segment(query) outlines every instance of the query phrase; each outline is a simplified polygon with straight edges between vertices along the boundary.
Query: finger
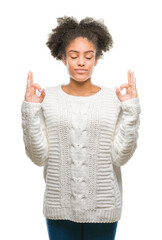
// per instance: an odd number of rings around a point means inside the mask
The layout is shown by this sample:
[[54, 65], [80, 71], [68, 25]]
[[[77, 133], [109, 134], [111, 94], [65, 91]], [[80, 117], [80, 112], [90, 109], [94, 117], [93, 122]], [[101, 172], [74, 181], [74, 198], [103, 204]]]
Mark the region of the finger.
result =
[[44, 96], [46, 95], [44, 87], [41, 91], [41, 95]]
[[136, 91], [136, 78], [134, 78], [133, 83], [132, 89]]
[[133, 86], [134, 82], [134, 72], [132, 70], [131, 77], [131, 83]]
[[120, 86], [121, 89], [126, 88], [130, 87], [129, 86], [129, 84], [127, 83], [125, 83], [121, 85]]
[[46, 94], [45, 91], [44, 87], [41, 91], [40, 97], [43, 101], [44, 99]]
[[131, 71], [129, 70], [127, 74], [128, 74], [128, 84], [132, 85], [131, 84]]
[[132, 81], [131, 79], [132, 83], [132, 89], [134, 89], [135, 91], [136, 87], [136, 80], [134, 76], [134, 72], [132, 72]]
[[37, 91], [41, 91], [41, 88], [39, 84], [35, 83], [32, 85], [32, 86], [37, 89], [39, 90]]
[[33, 82], [33, 75], [31, 71], [29, 71], [27, 79], [27, 88], [30, 88], [32, 86]]
[[116, 93], [119, 98], [121, 95], [120, 91], [118, 87], [116, 87]]

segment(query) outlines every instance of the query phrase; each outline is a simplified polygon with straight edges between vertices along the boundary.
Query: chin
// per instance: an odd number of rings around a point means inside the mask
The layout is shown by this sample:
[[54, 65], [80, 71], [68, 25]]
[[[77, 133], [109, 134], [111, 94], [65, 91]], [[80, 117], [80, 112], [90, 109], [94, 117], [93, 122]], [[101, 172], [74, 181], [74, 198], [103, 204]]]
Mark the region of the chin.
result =
[[69, 77], [78, 82], [83, 82], [88, 80], [91, 76], [87, 76], [87, 77], [80, 76], [80, 78], [78, 77], [71, 76]]

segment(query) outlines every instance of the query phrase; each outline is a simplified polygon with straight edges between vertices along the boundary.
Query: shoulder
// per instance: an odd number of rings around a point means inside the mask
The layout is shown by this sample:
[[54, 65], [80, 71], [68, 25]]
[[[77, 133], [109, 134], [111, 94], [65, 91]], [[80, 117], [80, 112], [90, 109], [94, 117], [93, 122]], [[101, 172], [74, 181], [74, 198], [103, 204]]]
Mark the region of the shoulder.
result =
[[121, 103], [116, 94], [116, 88], [114, 87], [110, 87], [102, 86], [102, 87], [104, 91], [106, 96], [110, 98], [108, 99], [112, 98], [110, 99], [116, 103], [116, 104], [120, 105], [120, 103]]
[[48, 86], [44, 87], [46, 96], [44, 97], [47, 98], [53, 96], [54, 98], [55, 94], [56, 96], [59, 89], [59, 86], [61, 85], [56, 85], [58, 86]]
[[103, 86], [100, 85], [105, 92], [108, 93], [114, 94], [115, 92], [115, 88], [111, 87]]
[[55, 86], [48, 86], [44, 87], [45, 93], [46, 94], [44, 99], [42, 103], [42, 107], [46, 102], [50, 102], [52, 97], [53, 100], [57, 94], [57, 92], [59, 85]]
[[47, 95], [54, 92], [58, 90], [59, 85], [55, 86], [48, 86], [44, 87], [45, 91], [45, 92]]

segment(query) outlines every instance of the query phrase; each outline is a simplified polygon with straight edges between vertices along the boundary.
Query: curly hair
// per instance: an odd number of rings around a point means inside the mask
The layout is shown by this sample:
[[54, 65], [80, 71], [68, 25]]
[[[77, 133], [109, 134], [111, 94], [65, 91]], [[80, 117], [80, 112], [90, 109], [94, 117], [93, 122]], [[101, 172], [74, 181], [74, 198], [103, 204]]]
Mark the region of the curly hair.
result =
[[82, 36], [80, 37], [86, 38], [93, 43], [96, 50], [96, 57], [97, 59], [102, 58], [103, 54], [103, 50], [105, 52], [111, 50], [109, 49], [113, 47], [113, 40], [111, 35], [108, 30], [108, 28], [103, 24], [104, 20], [102, 19], [96, 20], [90, 17], [87, 17], [83, 19], [78, 23], [78, 21], [73, 17], [63, 16], [65, 17], [61, 17], [57, 18], [58, 25], [56, 28], [52, 29], [52, 33], [48, 34], [48, 40], [46, 43], [51, 52], [51, 55], [58, 60], [62, 60], [62, 56], [66, 57], [66, 47], [68, 46], [70, 42], [76, 38]]

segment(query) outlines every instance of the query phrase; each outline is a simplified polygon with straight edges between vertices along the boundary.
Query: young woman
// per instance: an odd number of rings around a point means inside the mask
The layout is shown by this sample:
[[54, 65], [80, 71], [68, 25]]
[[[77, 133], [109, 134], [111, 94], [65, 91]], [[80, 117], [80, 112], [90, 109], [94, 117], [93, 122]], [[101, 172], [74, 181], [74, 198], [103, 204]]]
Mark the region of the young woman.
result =
[[[92, 84], [91, 78], [94, 68], [99, 60], [102, 56], [104, 51], [108, 51], [113, 45], [113, 40], [107, 28], [102, 21], [87, 17], [78, 23], [75, 18], [65, 16], [62, 18], [58, 18], [58, 25], [49, 36], [47, 43], [53, 57], [63, 62], [67, 68], [69, 75], [69, 84], [65, 85], [59, 84], [59, 85], [42, 89], [40, 85], [33, 82], [33, 73], [29, 72], [27, 80], [27, 84], [25, 98], [21, 104], [23, 136], [26, 154], [36, 165], [44, 167], [44, 177], [46, 184], [44, 199], [43, 213], [46, 219], [47, 227], [50, 240], [55, 239], [69, 240], [78, 239], [90, 240], [105, 239], [115, 239], [118, 221], [120, 220], [122, 208], [122, 187], [121, 168], [133, 155], [137, 147], [138, 131], [140, 123], [139, 115], [141, 111], [136, 86], [136, 79], [131, 71], [128, 71], [128, 83], [123, 83], [120, 87], [112, 88]], [[123, 95], [119, 92], [125, 87], [127, 92]], [[41, 92], [39, 97], [36, 93], [36, 89]]]

